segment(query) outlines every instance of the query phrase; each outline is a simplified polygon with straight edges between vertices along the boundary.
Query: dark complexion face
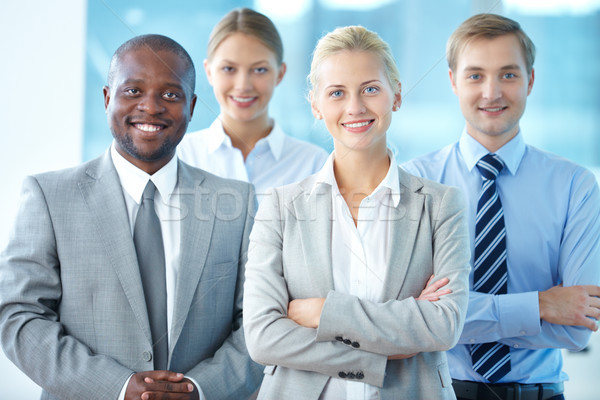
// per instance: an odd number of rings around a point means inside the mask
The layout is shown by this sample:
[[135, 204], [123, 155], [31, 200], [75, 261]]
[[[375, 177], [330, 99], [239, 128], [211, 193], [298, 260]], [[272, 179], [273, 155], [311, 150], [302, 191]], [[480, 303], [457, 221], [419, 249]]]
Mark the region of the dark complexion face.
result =
[[105, 86], [103, 90], [108, 123], [116, 142], [115, 149], [127, 160], [149, 174], [153, 174], [169, 162], [175, 153], [176, 147], [183, 137], [193, 113], [196, 99], [190, 84], [188, 67], [182, 59], [170, 51], [155, 51], [146, 47], [124, 53], [114, 67], [114, 73], [110, 88]]

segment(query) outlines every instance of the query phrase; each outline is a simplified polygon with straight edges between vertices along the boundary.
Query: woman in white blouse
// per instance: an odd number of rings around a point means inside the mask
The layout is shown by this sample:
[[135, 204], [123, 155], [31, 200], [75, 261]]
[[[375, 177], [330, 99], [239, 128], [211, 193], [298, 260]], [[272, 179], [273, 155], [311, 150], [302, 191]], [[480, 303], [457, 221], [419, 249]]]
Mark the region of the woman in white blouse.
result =
[[[469, 246], [463, 202], [458, 190], [410, 175], [398, 167], [393, 155], [386, 145], [386, 135], [393, 114], [401, 105], [401, 87], [396, 66], [388, 46], [376, 33], [356, 26], [337, 29], [322, 38], [315, 49], [311, 69], [311, 104], [314, 116], [323, 120], [334, 141], [334, 151], [319, 172], [298, 183], [275, 189], [261, 203], [250, 239], [244, 296], [244, 328], [248, 350], [254, 360], [267, 366], [258, 399], [436, 399], [455, 399], [444, 351], [456, 344], [464, 322], [468, 296]], [[434, 282], [432, 276], [445, 277]]]
[[298, 181], [320, 169], [328, 155], [321, 147], [287, 136], [269, 115], [268, 108], [274, 90], [286, 73], [286, 65], [283, 61], [283, 48], [280, 36], [272, 21], [264, 15], [249, 9], [244, 8], [231, 11], [220, 20], [210, 35], [204, 69], [220, 107], [220, 114], [208, 129], [186, 134], [178, 148], [178, 156], [186, 162], [222, 177], [241, 180], [254, 183], [259, 199], [270, 188]]

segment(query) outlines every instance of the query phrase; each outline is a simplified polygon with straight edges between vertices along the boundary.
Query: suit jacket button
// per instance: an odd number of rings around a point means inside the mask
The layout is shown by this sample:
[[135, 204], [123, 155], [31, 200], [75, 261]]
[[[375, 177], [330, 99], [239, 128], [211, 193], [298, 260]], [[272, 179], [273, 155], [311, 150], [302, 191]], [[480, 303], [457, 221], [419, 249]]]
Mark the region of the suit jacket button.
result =
[[344, 339], [343, 342], [343, 343], [347, 345], [351, 345], [352, 341], [348, 339]]
[[348, 375], [344, 372], [342, 371], [341, 370], [338, 374], [339, 377], [343, 379], [345, 379], [347, 376]]
[[364, 379], [364, 373], [359, 371], [360, 372], [358, 372], [355, 374], [356, 378], [360, 380], [360, 379]]
[[144, 351], [142, 355], [142, 359], [147, 362], [151, 361], [152, 360], [152, 356], [151, 352], [145, 351]]
[[354, 373], [351, 372], [347, 374], [347, 377], [350, 379], [355, 379], [356, 377]]
[[343, 341], [343, 337], [341, 336], [336, 336], [335, 339], [337, 341], [343, 342], [341, 341]]
[[357, 348], [361, 347], [359, 346], [361, 345], [357, 342], [352, 342], [352, 347]]

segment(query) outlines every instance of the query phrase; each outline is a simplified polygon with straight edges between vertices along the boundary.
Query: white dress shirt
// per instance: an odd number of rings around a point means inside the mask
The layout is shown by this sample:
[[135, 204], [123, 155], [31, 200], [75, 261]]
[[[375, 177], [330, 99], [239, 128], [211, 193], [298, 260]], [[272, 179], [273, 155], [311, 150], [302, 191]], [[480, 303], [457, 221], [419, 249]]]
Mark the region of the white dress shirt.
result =
[[[388, 150], [390, 161], [390, 167], [386, 176], [374, 191], [362, 200], [359, 208], [356, 227], [349, 209], [339, 190], [334, 174], [333, 165], [335, 153], [330, 156], [317, 176], [316, 185], [325, 184], [332, 186], [332, 261], [334, 290], [343, 293], [350, 294], [369, 301], [381, 301], [388, 266], [387, 261], [390, 246], [388, 242], [390, 235], [390, 210], [400, 202], [398, 167], [392, 152]], [[375, 386], [359, 382], [348, 381], [331, 377], [319, 399], [324, 400], [379, 400], [379, 390]]]
[[[149, 179], [155, 184], [156, 188], [154, 205], [161, 227], [165, 257], [167, 299], [167, 320], [169, 336], [172, 324], [177, 276], [180, 269], [180, 204], [179, 195], [172, 196], [176, 189], [177, 183], [177, 156], [173, 157], [167, 164], [154, 174], [150, 175], [133, 165], [117, 152], [113, 143], [111, 147], [111, 157], [117, 171], [123, 191], [132, 237], [138, 210], [141, 202], [143, 192]], [[119, 400], [123, 400], [129, 380], [128, 379], [121, 391]], [[188, 377], [196, 386], [200, 393], [200, 400], [205, 399], [196, 381]]]
[[233, 146], [230, 138], [224, 131], [221, 117], [218, 117], [209, 128], [199, 131], [186, 134], [178, 147], [178, 155], [184, 162], [224, 178], [234, 179], [252, 183], [255, 187], [258, 201], [267, 193], [269, 188], [280, 186], [298, 181], [316, 172], [321, 168], [327, 157], [327, 153], [319, 146], [293, 138], [285, 134], [275, 122], [269, 135], [259, 140], [245, 160], [241, 151]]

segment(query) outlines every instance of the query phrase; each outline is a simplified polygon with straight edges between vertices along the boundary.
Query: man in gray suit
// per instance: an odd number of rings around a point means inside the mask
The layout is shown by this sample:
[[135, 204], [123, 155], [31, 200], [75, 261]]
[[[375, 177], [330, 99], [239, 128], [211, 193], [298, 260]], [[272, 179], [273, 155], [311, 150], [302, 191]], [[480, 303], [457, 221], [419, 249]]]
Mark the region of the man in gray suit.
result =
[[[71, 169], [28, 177], [24, 182], [20, 210], [7, 248], [0, 257], [0, 331], [3, 348], [9, 358], [43, 389], [42, 399], [216, 399], [243, 399], [256, 391], [263, 371], [248, 357], [241, 325], [244, 266], [255, 201], [251, 185], [222, 179], [180, 162], [174, 152], [186, 130], [196, 102], [194, 64], [186, 51], [174, 41], [161, 35], [143, 35], [127, 41], [114, 53], [104, 94], [106, 114], [115, 141], [101, 157]], [[148, 237], [148, 232], [136, 229], [144, 204], [149, 204], [158, 232], [159, 247], [141, 250], [134, 237]], [[162, 269], [143, 273], [142, 260], [152, 251], [161, 256]], [[157, 334], [153, 320], [164, 321], [164, 334]], [[156, 302], [163, 304], [162, 312], [152, 311]], [[164, 344], [164, 360], [160, 360], [158, 346]], [[145, 196], [149, 187], [155, 194]]]

